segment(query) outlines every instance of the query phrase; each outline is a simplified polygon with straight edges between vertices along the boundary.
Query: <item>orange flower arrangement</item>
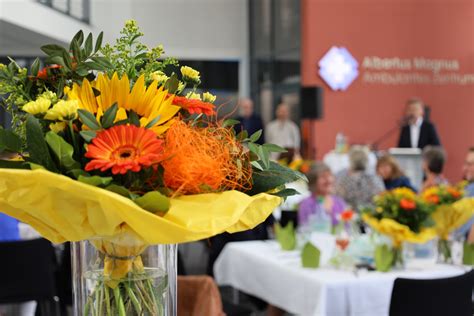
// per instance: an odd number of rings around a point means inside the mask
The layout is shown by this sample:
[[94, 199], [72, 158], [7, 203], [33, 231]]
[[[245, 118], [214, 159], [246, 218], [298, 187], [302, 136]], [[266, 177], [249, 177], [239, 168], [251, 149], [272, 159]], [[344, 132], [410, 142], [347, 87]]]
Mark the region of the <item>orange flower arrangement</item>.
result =
[[38, 80], [39, 79], [45, 80], [48, 79], [48, 69], [58, 69], [62, 67], [62, 66], [56, 64], [52, 64], [54, 65], [47, 66], [38, 71], [37, 76]]
[[148, 167], [162, 160], [163, 145], [163, 141], [158, 139], [155, 134], [151, 130], [134, 126], [118, 125], [97, 133], [97, 135], [87, 147], [87, 152], [84, 156], [92, 159], [85, 167], [86, 172], [98, 169], [102, 172], [112, 168], [112, 174], [124, 174], [128, 171], [139, 172], [144, 167]]
[[174, 96], [173, 103], [175, 105], [179, 106], [190, 113], [191, 114], [204, 114], [208, 116], [214, 115], [216, 113], [215, 111], [215, 107], [212, 103], [204, 102], [198, 99], [190, 99], [183, 96]]
[[400, 200], [400, 207], [405, 210], [407, 211], [411, 211], [415, 209], [416, 208], [416, 204], [415, 201], [407, 199], [406, 200], [405, 198]]

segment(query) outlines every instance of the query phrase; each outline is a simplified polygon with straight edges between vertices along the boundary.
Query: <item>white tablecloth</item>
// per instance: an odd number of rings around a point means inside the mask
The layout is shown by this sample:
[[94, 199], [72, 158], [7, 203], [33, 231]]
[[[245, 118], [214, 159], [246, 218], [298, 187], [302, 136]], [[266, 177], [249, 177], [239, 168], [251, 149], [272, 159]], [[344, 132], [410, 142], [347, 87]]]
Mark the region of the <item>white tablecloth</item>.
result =
[[329, 268], [309, 269], [301, 268], [299, 251], [283, 252], [275, 241], [251, 241], [249, 242], [237, 242], [227, 244], [214, 266], [215, 279], [219, 285], [229, 285], [244, 292], [260, 298], [291, 313], [306, 316], [316, 315], [321, 316], [383, 316], [388, 314], [392, 289], [394, 280], [399, 277], [412, 278], [438, 278], [456, 276], [465, 272], [463, 268], [445, 265], [434, 265], [421, 270], [396, 271], [387, 273], [373, 272], [359, 272], [358, 275], [350, 271], [342, 271]]
[[[349, 154], [340, 154], [332, 151], [328, 153], [323, 157], [324, 163], [328, 165], [334, 175], [341, 171], [349, 168], [350, 165], [349, 160]], [[377, 158], [374, 152], [370, 152], [368, 156], [368, 160], [367, 171], [371, 173], [375, 173], [376, 171]]]

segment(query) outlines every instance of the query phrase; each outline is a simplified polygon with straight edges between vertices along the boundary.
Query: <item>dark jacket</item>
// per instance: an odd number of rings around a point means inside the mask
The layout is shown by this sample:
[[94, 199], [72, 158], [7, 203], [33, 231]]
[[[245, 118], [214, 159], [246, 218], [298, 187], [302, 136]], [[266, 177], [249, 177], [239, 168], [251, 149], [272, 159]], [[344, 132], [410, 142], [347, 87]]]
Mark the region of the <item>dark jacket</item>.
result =
[[401, 177], [393, 179], [388, 180], [384, 180], [384, 183], [386, 190], [391, 190], [397, 188], [407, 188], [412, 190], [417, 193], [417, 189], [413, 187], [413, 186], [410, 181], [406, 176], [401, 176]]
[[[439, 146], [441, 145], [436, 129], [433, 123], [425, 120], [424, 119], [420, 129], [420, 134], [418, 144], [418, 148], [422, 149], [428, 145]], [[398, 147], [405, 148], [410, 148], [411, 146], [410, 129], [410, 125], [404, 125], [402, 128], [398, 144]]]
[[264, 134], [264, 128], [263, 123], [260, 117], [259, 116], [255, 114], [248, 118], [240, 117], [240, 116], [236, 119], [241, 123], [236, 125], [235, 124], [235, 129], [236, 133], [238, 133], [243, 130], [247, 131], [249, 136], [258, 131], [258, 130], [262, 130], [262, 134], [258, 141], [255, 143], [262, 144], [263, 144], [265, 139]]

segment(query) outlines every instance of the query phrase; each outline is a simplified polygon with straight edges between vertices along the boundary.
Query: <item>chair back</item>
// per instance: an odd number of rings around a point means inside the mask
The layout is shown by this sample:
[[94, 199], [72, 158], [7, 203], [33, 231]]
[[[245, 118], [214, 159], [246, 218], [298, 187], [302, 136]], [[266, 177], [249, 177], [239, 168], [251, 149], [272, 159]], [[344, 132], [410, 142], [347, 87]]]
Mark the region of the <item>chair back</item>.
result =
[[407, 279], [399, 278], [395, 280], [391, 298], [390, 309], [389, 316], [417, 316], [421, 315], [440, 316], [452, 315], [461, 316], [472, 316], [472, 297], [474, 282], [474, 270], [460, 276], [447, 278], [422, 280], [418, 279]]
[[0, 273], [2, 274], [0, 278], [0, 304], [19, 303], [29, 301], [39, 301], [50, 300], [56, 295], [55, 284], [55, 277], [56, 261], [54, 248], [50, 242], [45, 239], [40, 238], [31, 240], [7, 242], [0, 242]]

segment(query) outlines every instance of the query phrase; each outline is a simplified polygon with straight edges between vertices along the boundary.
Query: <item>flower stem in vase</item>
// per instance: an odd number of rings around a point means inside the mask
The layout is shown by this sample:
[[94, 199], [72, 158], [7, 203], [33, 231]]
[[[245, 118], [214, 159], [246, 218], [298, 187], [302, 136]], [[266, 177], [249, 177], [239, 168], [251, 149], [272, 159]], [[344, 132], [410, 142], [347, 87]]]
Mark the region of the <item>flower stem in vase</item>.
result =
[[438, 242], [438, 249], [439, 253], [440, 261], [444, 263], [449, 263], [451, 262], [452, 254], [451, 256], [450, 242], [446, 239], [440, 239]]

